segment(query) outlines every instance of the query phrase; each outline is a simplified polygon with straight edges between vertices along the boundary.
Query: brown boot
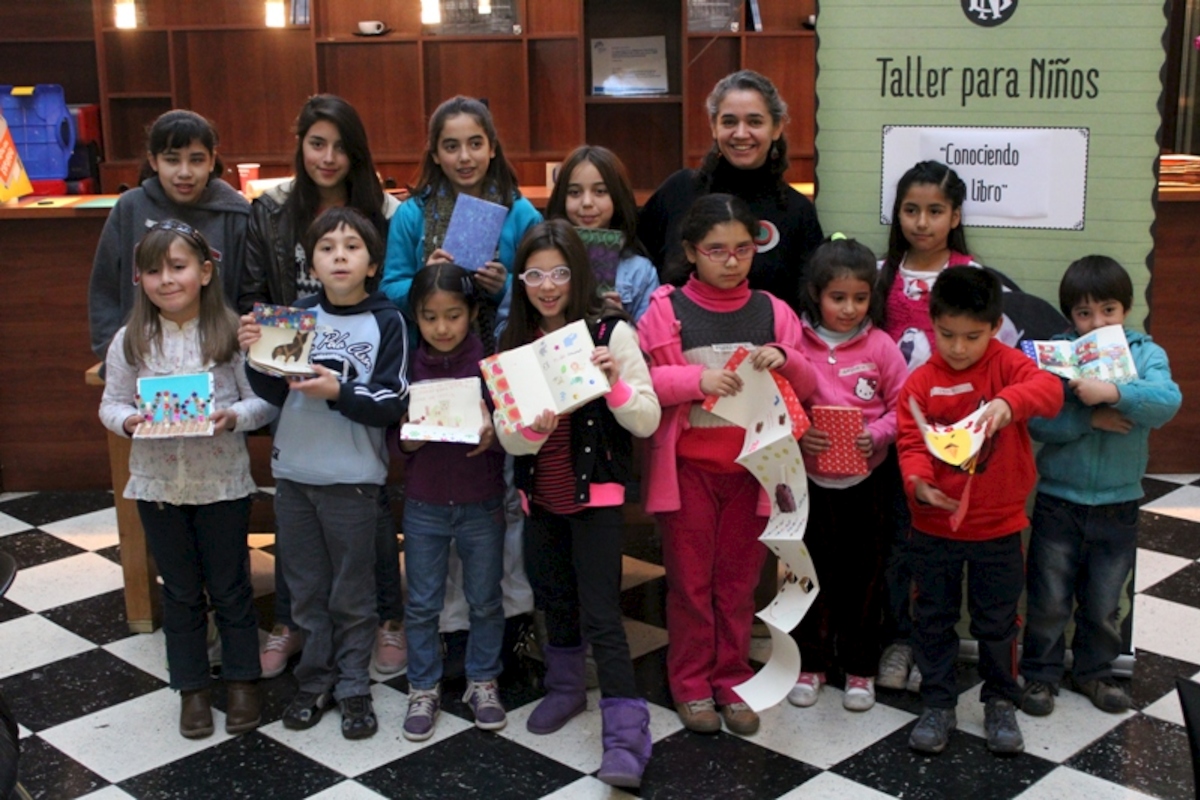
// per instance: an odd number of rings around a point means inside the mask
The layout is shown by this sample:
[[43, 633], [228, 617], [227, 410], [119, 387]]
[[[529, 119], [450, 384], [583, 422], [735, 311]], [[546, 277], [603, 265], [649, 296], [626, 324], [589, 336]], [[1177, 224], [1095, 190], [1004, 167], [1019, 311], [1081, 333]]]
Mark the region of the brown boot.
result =
[[226, 685], [227, 700], [226, 731], [230, 734], [239, 734], [255, 729], [261, 722], [261, 700], [257, 684], [253, 682], [229, 681]]
[[181, 692], [180, 732], [183, 737], [191, 739], [197, 739], [209, 736], [213, 733], [214, 727], [211, 709], [211, 689], [206, 688]]

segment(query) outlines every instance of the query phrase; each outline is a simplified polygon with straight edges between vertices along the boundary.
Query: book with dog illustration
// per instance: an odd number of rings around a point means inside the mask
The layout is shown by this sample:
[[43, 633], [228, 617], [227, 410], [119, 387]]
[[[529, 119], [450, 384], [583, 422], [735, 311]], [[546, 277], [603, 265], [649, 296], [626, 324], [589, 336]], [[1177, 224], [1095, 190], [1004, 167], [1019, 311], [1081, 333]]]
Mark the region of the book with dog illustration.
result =
[[137, 379], [137, 393], [135, 404], [143, 420], [134, 431], [133, 438], [162, 438], [212, 436], [214, 432], [211, 416], [213, 409], [213, 384], [211, 372], [141, 378]]
[[1021, 342], [1022, 350], [1042, 369], [1069, 380], [1077, 378], [1091, 378], [1120, 384], [1136, 380], [1138, 375], [1122, 326], [1110, 325], [1099, 328], [1072, 341], [1062, 340], [1028, 340]]
[[451, 255], [455, 263], [470, 271], [478, 271], [488, 262], [497, 259], [497, 248], [508, 210], [505, 206], [468, 195], [461, 192], [457, 196], [441, 248]]
[[248, 356], [248, 363], [260, 372], [280, 377], [306, 377], [314, 374], [309, 360], [314, 338], [317, 314], [315, 310], [256, 303], [252, 312], [256, 322], [261, 328], [261, 338], [251, 346]]
[[409, 421], [401, 427], [400, 438], [406, 441], [430, 441], [469, 444], [479, 444], [483, 419], [481, 383], [478, 377], [471, 378], [421, 381], [409, 385]]
[[485, 382], [492, 397], [502, 425], [509, 431], [530, 425], [543, 410], [551, 410], [559, 414], [567, 413], [608, 392], [611, 387], [603, 372], [590, 361], [595, 345], [585, 322], [580, 320], [546, 335], [527, 345], [490, 356], [480, 362]]

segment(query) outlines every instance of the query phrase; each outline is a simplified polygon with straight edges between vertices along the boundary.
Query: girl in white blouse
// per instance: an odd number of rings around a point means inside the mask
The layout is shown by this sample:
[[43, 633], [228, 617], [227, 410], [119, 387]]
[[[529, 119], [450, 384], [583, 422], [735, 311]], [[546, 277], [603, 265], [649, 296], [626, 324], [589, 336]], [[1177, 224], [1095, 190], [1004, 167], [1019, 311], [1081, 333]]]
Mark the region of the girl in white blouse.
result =
[[130, 436], [152, 413], [137, 398], [138, 378], [208, 373], [211, 377], [211, 408], [201, 403], [195, 415], [212, 423], [212, 436], [134, 438], [130, 459], [130, 479], [123, 496], [136, 500], [149, 545], [163, 580], [163, 613], [171, 687], [182, 692], [180, 734], [191, 739], [213, 733], [206, 611], [211, 602], [221, 638], [228, 705], [225, 730], [234, 734], [254, 729], [260, 720], [258, 637], [246, 547], [251, 498], [257, 487], [251, 477], [244, 432], [267, 424], [276, 409], [256, 396], [247, 383], [236, 337], [238, 318], [226, 304], [205, 237], [184, 223], [169, 219], [152, 226], [135, 252], [135, 282], [141, 285], [126, 325], [116, 333], [106, 357], [106, 383], [100, 410], [101, 421], [116, 434]]

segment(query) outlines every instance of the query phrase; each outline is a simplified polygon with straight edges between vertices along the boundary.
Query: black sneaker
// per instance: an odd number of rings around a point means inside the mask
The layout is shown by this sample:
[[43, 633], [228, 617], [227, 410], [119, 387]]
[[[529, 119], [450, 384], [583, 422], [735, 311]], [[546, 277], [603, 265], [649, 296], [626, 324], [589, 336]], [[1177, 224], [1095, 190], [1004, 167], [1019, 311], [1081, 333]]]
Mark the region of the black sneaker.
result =
[[992, 698], [986, 702], [984, 724], [988, 749], [997, 754], [1018, 754], [1024, 751], [1023, 738], [1016, 719], [1016, 708], [1011, 701], [1000, 698]]
[[285, 727], [294, 730], [303, 730], [311, 728], [319, 722], [324, 709], [329, 703], [329, 697], [327, 693], [316, 693], [300, 691], [293, 698], [284, 712], [282, 720]]
[[1122, 688], [1113, 679], [1109, 678], [1080, 682], [1072, 678], [1071, 683], [1074, 690], [1088, 697], [1096, 708], [1111, 713], [1122, 713], [1130, 709], [1131, 702], [1129, 697]]
[[369, 738], [377, 732], [377, 722], [370, 695], [360, 695], [342, 699], [339, 703], [342, 718], [341, 727], [344, 738], [354, 740]]
[[1032, 716], [1047, 716], [1054, 710], [1056, 689], [1050, 685], [1041, 681], [1034, 680], [1026, 683], [1022, 693], [1020, 707], [1023, 712]]
[[941, 753], [947, 746], [950, 733], [956, 729], [957, 722], [955, 709], [951, 708], [925, 708], [917, 724], [910, 735], [909, 744], [910, 748], [924, 753], [935, 754]]

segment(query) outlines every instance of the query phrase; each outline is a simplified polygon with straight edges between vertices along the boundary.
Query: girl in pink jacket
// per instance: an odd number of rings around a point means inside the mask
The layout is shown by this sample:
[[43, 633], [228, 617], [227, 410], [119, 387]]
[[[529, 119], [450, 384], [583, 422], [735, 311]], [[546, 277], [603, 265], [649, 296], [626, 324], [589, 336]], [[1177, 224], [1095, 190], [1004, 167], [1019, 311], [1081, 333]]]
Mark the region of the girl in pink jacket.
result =
[[802, 670], [788, 700], [801, 708], [815, 704], [829, 668], [838, 665], [845, 673], [844, 708], [863, 712], [875, 704], [874, 678], [879, 658], [885, 562], [893, 527], [889, 520], [900, 477], [892, 445], [896, 437], [896, 401], [909, 371], [895, 341], [878, 326], [884, 297], [877, 284], [875, 258], [867, 247], [838, 233], [815, 251], [809, 267], [809, 285], [802, 295], [805, 305], [802, 349], [818, 374], [817, 388], [804, 403], [814, 423], [800, 441], [809, 480], [810, 515], [805, 539], [823, 588], [793, 635], [800, 647]]
[[754, 476], [735, 461], [743, 444], [744, 429], [700, 408], [706, 395], [729, 396], [742, 390], [741, 378], [723, 366], [739, 345], [753, 346], [753, 367], [775, 370], [790, 382], [801, 400], [816, 386], [812, 367], [798, 351], [802, 326], [792, 310], [772, 295], [750, 289], [746, 279], [756, 248], [753, 235], [759, 224], [743, 201], [728, 194], [710, 194], [698, 199], [684, 218], [681, 230], [685, 260], [663, 275], [672, 284], [658, 288], [638, 326], [642, 345], [650, 359], [650, 374], [662, 408], [662, 420], [649, 445], [646, 508], [660, 517], [667, 582], [668, 680], [683, 725], [696, 732], [716, 733], [723, 722], [731, 732], [746, 735], [758, 730], [758, 717], [732, 688], [753, 676], [748, 660], [754, 592], [766, 550], [759, 542], [771, 505]]

